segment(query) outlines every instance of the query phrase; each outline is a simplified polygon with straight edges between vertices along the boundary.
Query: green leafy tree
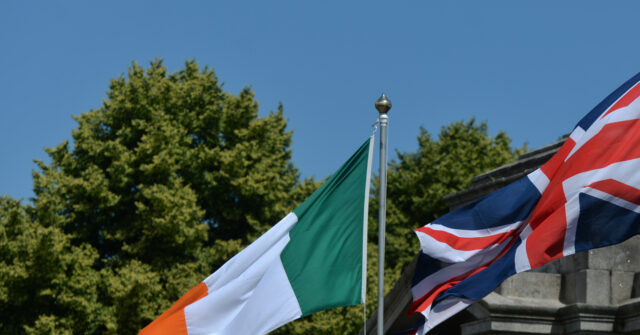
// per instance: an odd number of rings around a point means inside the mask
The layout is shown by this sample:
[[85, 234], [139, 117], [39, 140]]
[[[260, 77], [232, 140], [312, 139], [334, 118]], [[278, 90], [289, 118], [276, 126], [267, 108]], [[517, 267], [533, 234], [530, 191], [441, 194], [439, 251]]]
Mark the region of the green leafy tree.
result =
[[100, 281], [100, 274], [91, 267], [98, 258], [97, 253], [88, 244], [72, 245], [69, 237], [56, 227], [44, 227], [32, 219], [20, 202], [4, 196], [0, 202], [0, 334], [18, 334], [26, 332], [37, 334], [71, 334], [73, 329], [82, 329], [89, 333], [99, 331], [100, 324], [105, 324], [107, 317], [99, 300], [98, 285]]
[[[97, 290], [96, 306], [108, 314], [97, 322], [96, 332], [135, 333], [167, 308], [185, 292], [274, 224], [315, 188], [313, 180], [298, 183], [299, 174], [291, 161], [291, 133], [287, 129], [281, 106], [264, 117], [258, 117], [258, 105], [251, 90], [247, 88], [236, 95], [224, 91], [213, 71], [190, 60], [182, 70], [169, 74], [161, 61], [154, 61], [147, 70], [133, 63], [127, 76], [112, 80], [103, 106], [77, 117], [78, 127], [72, 132], [73, 146], [66, 142], [47, 150], [52, 163], [38, 162], [39, 170], [33, 174], [35, 195], [31, 216], [43, 229], [57, 232], [68, 253], [77, 249], [94, 258], [86, 267], [99, 274], [100, 281], [89, 288]], [[48, 318], [37, 324], [25, 319], [19, 324], [42, 328], [72, 324], [66, 315], [42, 313]], [[81, 323], [70, 330], [76, 333], [90, 332]]]

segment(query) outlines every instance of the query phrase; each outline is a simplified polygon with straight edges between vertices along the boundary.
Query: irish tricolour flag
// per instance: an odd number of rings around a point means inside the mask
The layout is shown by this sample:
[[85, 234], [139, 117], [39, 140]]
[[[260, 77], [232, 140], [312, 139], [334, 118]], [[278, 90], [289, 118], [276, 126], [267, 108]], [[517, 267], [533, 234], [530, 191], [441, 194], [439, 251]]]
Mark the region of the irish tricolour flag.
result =
[[365, 296], [367, 214], [373, 141], [371, 136], [352, 157], [303, 203], [255, 241], [182, 297], [169, 309], [140, 332], [145, 335], [168, 334], [264, 334], [302, 316], [334, 307], [361, 304]]

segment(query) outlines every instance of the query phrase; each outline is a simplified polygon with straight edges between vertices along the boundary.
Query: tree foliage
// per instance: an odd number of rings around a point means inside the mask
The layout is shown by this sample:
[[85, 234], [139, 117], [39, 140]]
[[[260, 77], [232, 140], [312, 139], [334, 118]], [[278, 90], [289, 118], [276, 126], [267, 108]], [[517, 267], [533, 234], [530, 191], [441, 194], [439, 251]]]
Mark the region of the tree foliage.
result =
[[71, 245], [70, 236], [55, 227], [46, 227], [33, 220], [22, 205], [18, 201], [5, 197], [0, 199], [0, 328], [3, 334], [38, 333], [44, 334], [63, 333], [71, 334], [73, 329], [83, 329], [89, 332], [95, 331], [97, 326], [106, 322], [103, 306], [100, 302], [98, 288], [101, 276], [92, 266], [97, 259], [97, 253], [88, 244]]
[[[146, 70], [134, 63], [126, 75], [112, 80], [102, 106], [74, 118], [78, 124], [72, 133], [72, 141], [47, 149], [51, 163], [37, 162], [38, 170], [33, 173], [35, 198], [27, 206], [6, 196], [0, 199], [0, 334], [133, 334], [158, 316], [183, 294], [268, 229], [315, 190], [319, 183], [311, 179], [301, 181], [291, 159], [291, 132], [287, 131], [282, 106], [262, 118], [258, 116], [258, 104], [249, 88], [234, 94], [225, 92], [214, 71], [189, 60], [181, 70], [169, 74], [161, 61], [153, 61]], [[504, 132], [490, 138], [485, 123], [477, 124], [473, 120], [444, 127], [436, 141], [423, 129], [418, 137], [419, 151], [401, 154], [389, 166], [387, 257], [386, 281], [388, 290], [418, 248], [410, 230], [446, 212], [441, 196], [467, 187], [472, 176], [508, 162], [517, 155]], [[276, 334], [332, 334], [357, 333], [362, 326], [362, 305], [318, 313], [280, 328]], [[377, 201], [372, 201], [368, 251], [367, 314], [375, 309], [376, 275]]]
[[126, 77], [113, 79], [101, 107], [74, 118], [79, 125], [72, 133], [73, 145], [66, 141], [48, 150], [51, 163], [37, 162], [39, 170], [33, 174], [35, 198], [31, 206], [24, 207], [9, 198], [2, 201], [2, 222], [0, 296], [2, 300], [2, 328], [37, 333], [135, 333], [167, 308], [184, 293], [275, 223], [313, 190], [316, 184], [311, 180], [299, 183], [299, 174], [291, 160], [291, 132], [287, 130], [282, 107], [264, 117], [258, 117], [258, 105], [251, 90], [247, 88], [235, 95], [224, 91], [213, 71], [189, 60], [182, 70], [169, 74], [161, 61], [154, 61], [146, 70], [133, 63]]

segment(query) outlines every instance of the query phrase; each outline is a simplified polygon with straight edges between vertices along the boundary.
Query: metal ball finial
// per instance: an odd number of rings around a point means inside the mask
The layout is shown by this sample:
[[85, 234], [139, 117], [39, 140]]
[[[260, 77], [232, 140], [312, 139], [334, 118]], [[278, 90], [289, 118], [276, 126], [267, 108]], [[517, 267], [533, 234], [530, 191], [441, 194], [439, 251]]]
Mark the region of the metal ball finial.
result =
[[391, 102], [383, 92], [379, 99], [375, 102], [375, 106], [379, 113], [381, 114], [385, 114], [390, 110], [392, 106]]

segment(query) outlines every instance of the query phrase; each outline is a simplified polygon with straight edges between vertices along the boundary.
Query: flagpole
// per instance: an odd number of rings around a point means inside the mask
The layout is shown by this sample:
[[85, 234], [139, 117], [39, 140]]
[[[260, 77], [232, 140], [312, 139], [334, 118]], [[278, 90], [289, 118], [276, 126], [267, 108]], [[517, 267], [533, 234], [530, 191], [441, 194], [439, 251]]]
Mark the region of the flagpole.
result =
[[384, 335], [384, 263], [385, 241], [386, 204], [386, 190], [387, 184], [386, 180], [387, 156], [387, 130], [388, 118], [387, 113], [391, 108], [391, 103], [383, 92], [379, 99], [376, 101], [375, 106], [379, 113], [380, 133], [380, 151], [379, 202], [379, 206], [378, 261], [378, 304], [377, 325], [378, 335]]

